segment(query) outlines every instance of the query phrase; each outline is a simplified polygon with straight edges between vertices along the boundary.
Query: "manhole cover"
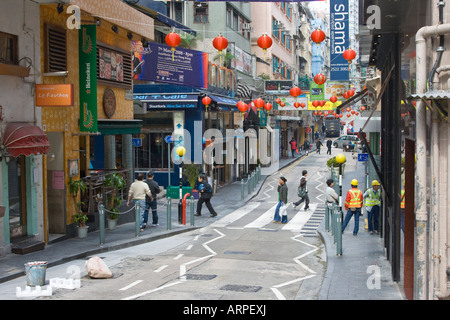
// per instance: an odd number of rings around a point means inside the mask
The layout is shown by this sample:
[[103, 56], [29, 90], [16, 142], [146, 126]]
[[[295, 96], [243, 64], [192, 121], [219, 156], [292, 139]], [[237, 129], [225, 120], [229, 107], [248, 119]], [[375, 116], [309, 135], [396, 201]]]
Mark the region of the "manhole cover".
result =
[[255, 286], [237, 285], [226, 285], [222, 287], [221, 286], [220, 290], [230, 291], [245, 292], [257, 292], [263, 288], [260, 286]]
[[216, 275], [211, 275], [193, 274], [186, 274], [186, 279], [189, 280], [211, 280], [218, 276]]

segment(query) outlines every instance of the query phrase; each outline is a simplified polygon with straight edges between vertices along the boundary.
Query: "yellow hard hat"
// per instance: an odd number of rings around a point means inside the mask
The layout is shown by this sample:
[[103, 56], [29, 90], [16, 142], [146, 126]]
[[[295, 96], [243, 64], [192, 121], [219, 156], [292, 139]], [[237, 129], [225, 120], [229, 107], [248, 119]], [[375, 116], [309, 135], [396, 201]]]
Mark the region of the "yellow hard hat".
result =
[[358, 181], [355, 179], [354, 178], [351, 182], [351, 185], [353, 185], [357, 186], [358, 185]]
[[372, 186], [380, 186], [380, 184], [377, 180], [373, 180], [372, 182]]

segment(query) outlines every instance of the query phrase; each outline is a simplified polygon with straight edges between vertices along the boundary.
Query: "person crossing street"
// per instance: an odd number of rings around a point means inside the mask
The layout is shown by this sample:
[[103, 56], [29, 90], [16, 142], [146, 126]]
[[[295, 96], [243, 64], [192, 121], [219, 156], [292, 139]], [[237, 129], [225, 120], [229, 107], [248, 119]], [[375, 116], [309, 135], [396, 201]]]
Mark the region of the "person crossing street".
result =
[[345, 210], [348, 210], [344, 220], [342, 227], [342, 231], [343, 233], [352, 216], [354, 215], [354, 226], [353, 235], [356, 236], [359, 230], [359, 218], [361, 214], [361, 209], [363, 202], [363, 195], [362, 191], [358, 189], [358, 182], [355, 178], [351, 182], [351, 189], [347, 193], [345, 203]]

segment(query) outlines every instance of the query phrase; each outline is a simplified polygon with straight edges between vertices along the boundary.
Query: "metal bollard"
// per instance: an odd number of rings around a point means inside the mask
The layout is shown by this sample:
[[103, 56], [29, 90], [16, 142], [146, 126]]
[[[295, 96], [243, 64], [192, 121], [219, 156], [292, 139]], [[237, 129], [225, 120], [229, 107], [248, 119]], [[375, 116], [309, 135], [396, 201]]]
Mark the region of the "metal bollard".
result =
[[100, 237], [100, 245], [103, 245], [105, 242], [105, 215], [104, 206], [105, 205], [101, 204], [99, 206], [99, 219]]
[[169, 196], [167, 199], [167, 230], [171, 230], [171, 199]]
[[191, 226], [194, 226], [194, 198], [192, 195], [190, 198], [190, 222]]
[[251, 186], [250, 181], [251, 175], [248, 175], [247, 182], [247, 187], [248, 193], [250, 196], [251, 192]]
[[328, 204], [326, 204], [325, 209], [325, 230], [327, 231], [331, 230], [329, 228], [329, 214], [330, 210], [328, 206]]
[[135, 207], [135, 235], [137, 238], [140, 234], [140, 209], [138, 204], [136, 202]]
[[244, 179], [241, 179], [241, 200], [244, 200]]
[[337, 249], [336, 254], [338, 255], [342, 255], [342, 214], [343, 213], [339, 212], [337, 214], [336, 227]]

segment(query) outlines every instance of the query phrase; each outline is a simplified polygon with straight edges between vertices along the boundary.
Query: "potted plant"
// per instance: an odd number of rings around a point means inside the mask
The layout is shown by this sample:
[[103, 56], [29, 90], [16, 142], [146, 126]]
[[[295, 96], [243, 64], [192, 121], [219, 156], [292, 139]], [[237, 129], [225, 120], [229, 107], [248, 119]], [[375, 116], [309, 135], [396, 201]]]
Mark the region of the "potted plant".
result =
[[79, 238], [84, 238], [87, 236], [88, 226], [86, 226], [86, 222], [88, 219], [87, 215], [83, 211], [82, 213], [81, 207], [84, 203], [80, 201], [77, 201], [79, 191], [84, 192], [88, 189], [86, 185], [82, 179], [74, 180], [70, 177], [69, 186], [69, 192], [73, 198], [76, 213], [73, 217], [74, 222], [77, 223], [78, 229], [78, 234]]
[[[327, 165], [331, 173], [331, 170], [334, 170], [335, 176], [339, 176], [339, 164], [336, 159], [336, 157], [332, 157], [327, 161]], [[342, 174], [344, 174], [345, 163], [343, 164], [342, 165]]]
[[193, 164], [185, 164], [184, 169], [184, 171], [187, 176], [191, 187], [193, 188], [191, 192], [195, 199], [199, 199], [199, 195], [198, 190], [194, 189], [197, 179], [201, 171], [199, 165]]
[[120, 208], [121, 202], [121, 198], [117, 196], [117, 192], [125, 187], [126, 183], [123, 175], [118, 173], [114, 173], [105, 178], [104, 187], [111, 189], [111, 193], [107, 197], [106, 205], [105, 207], [108, 212], [108, 217], [107, 221], [109, 230], [113, 230], [116, 226], [120, 211], [119, 206]]

